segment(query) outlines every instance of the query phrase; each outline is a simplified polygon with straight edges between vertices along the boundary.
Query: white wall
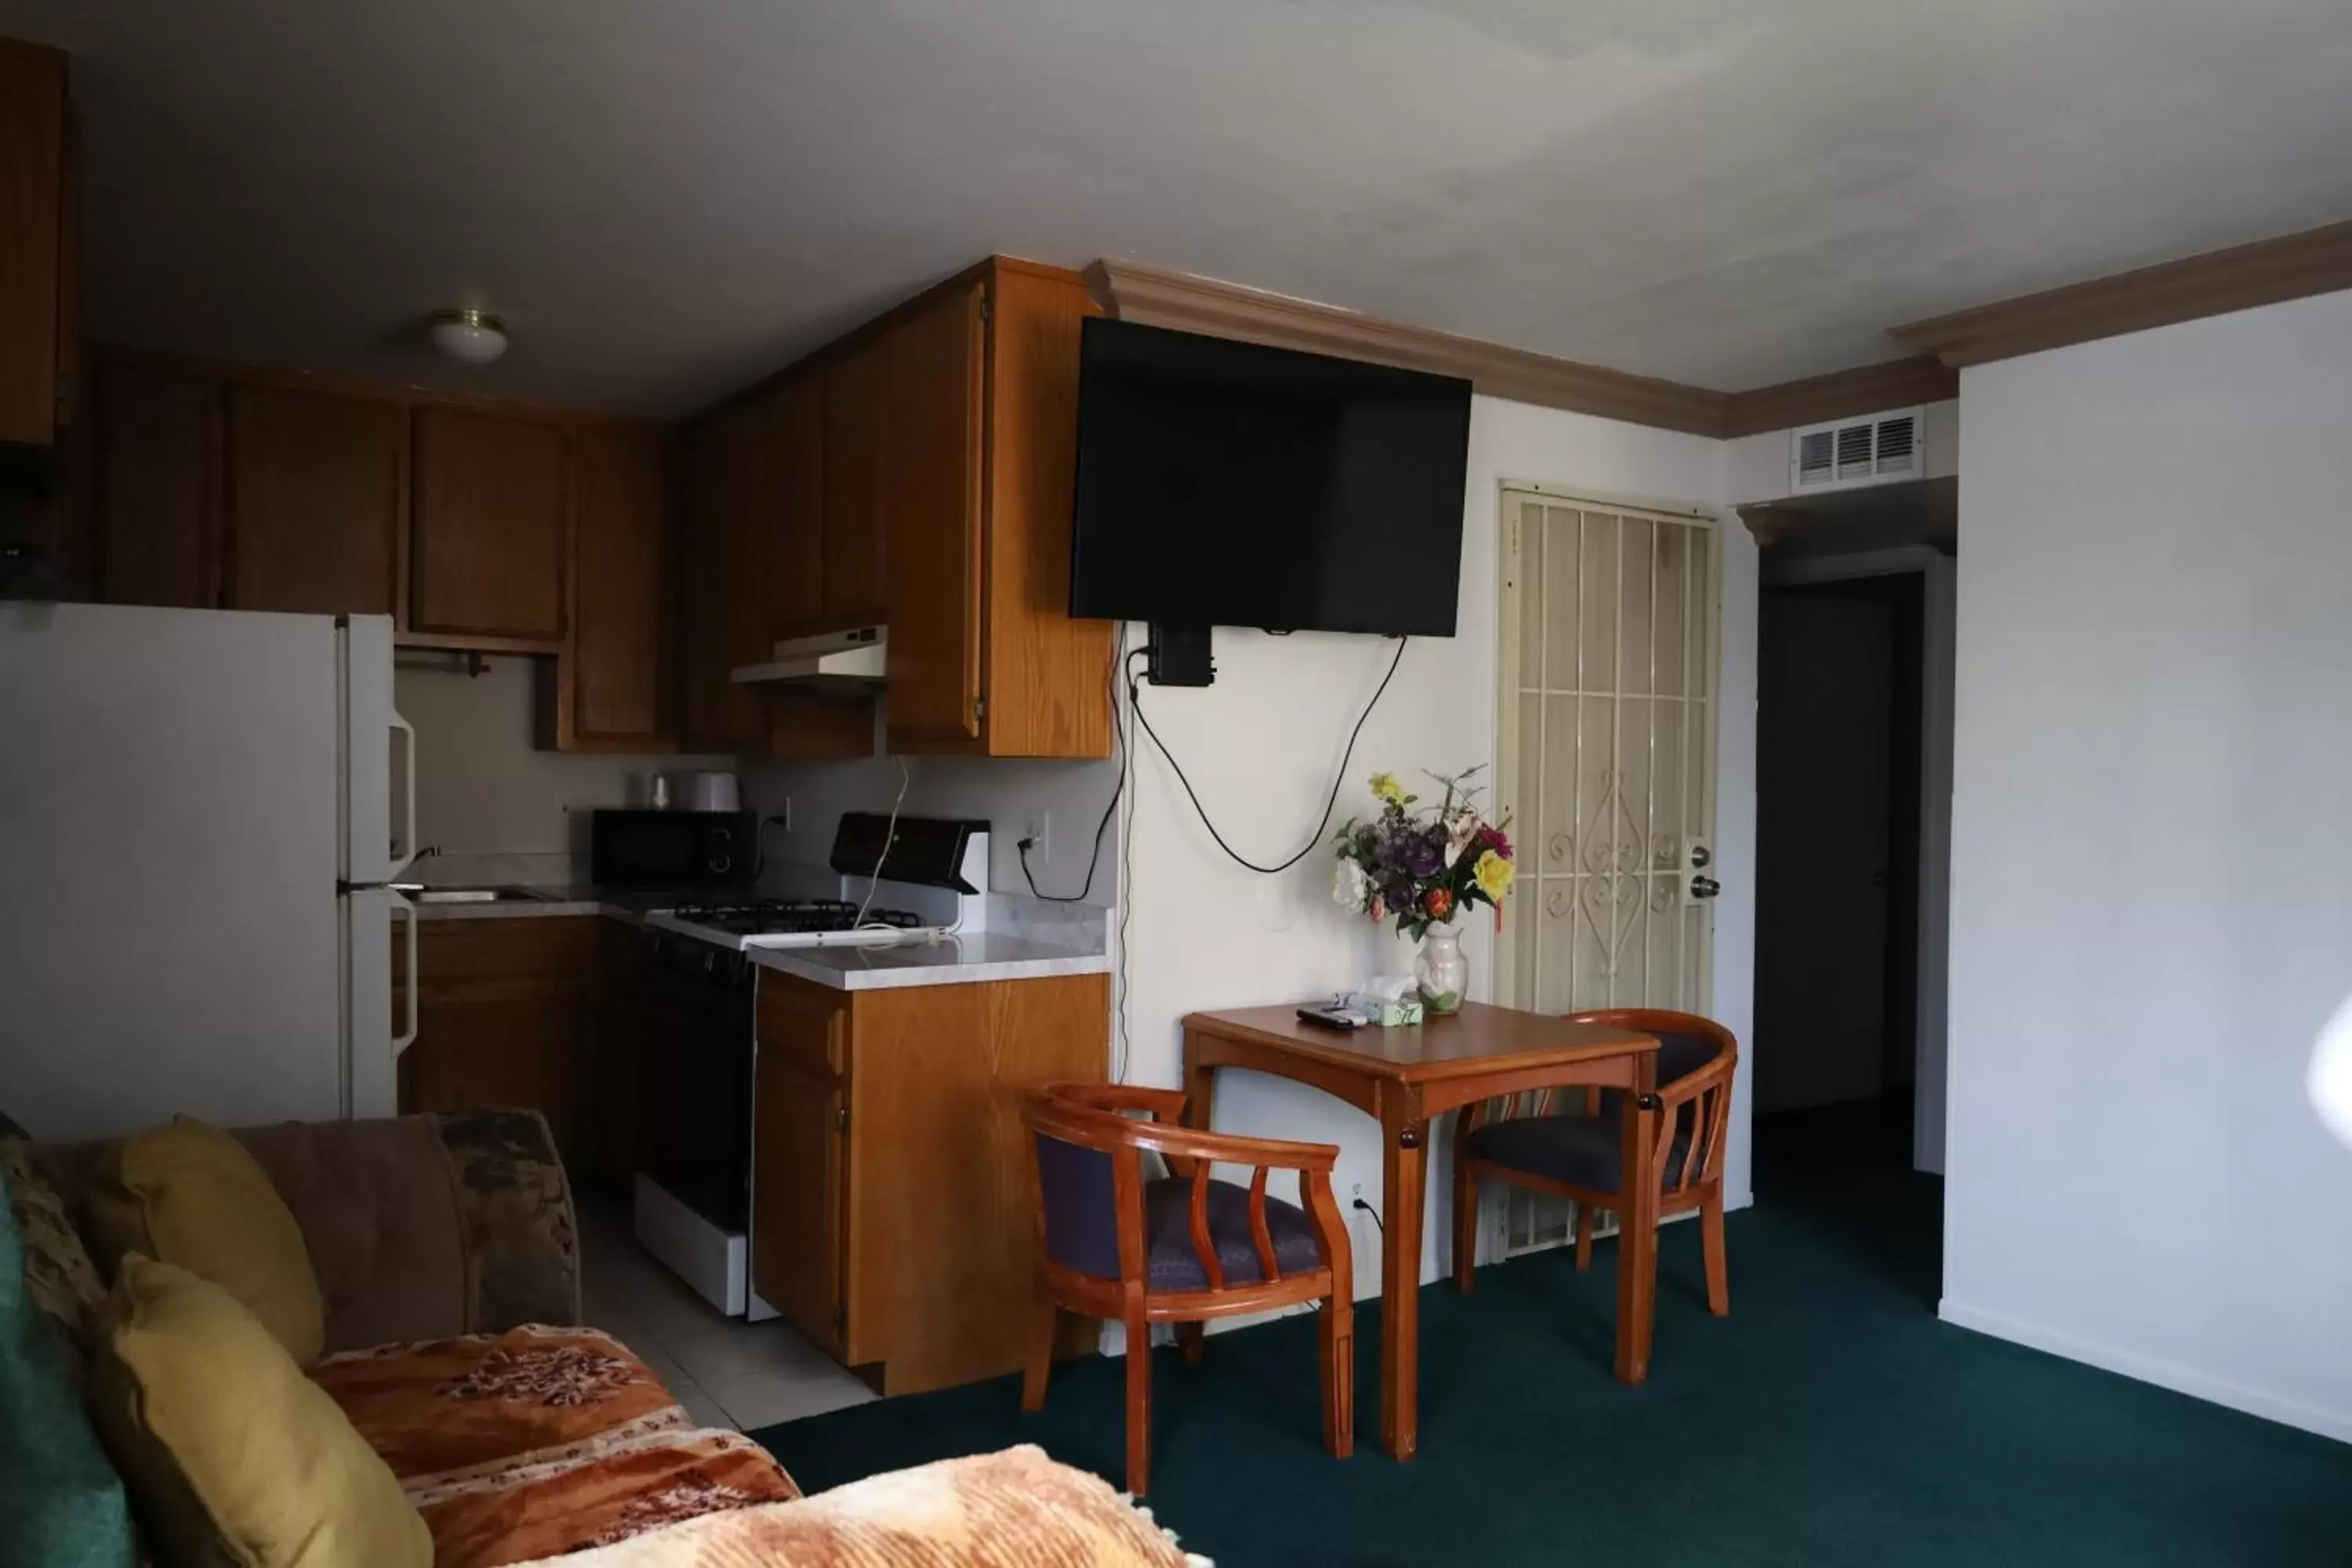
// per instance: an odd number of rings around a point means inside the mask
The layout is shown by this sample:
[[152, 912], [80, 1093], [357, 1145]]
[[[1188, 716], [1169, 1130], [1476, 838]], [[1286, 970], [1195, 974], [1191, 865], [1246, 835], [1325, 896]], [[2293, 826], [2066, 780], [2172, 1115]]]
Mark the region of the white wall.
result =
[[457, 661], [403, 652], [394, 675], [394, 706], [417, 730], [418, 843], [436, 846], [445, 855], [587, 855], [589, 811], [596, 807], [645, 805], [655, 772], [671, 773], [679, 784], [698, 769], [728, 769], [737, 764], [730, 758], [575, 754], [537, 750], [533, 743], [533, 660], [521, 657], [491, 658], [482, 676], [469, 676]]
[[2324, 1131], [2304, 1089], [2316, 1032], [2352, 987], [2352, 837], [2342, 822], [2352, 768], [2351, 442], [2352, 293], [2337, 293], [1964, 371], [1951, 954], [1950, 1105], [1943, 1316], [1955, 1321], [2351, 1440], [2352, 1152]]
[[[1180, 1081], [1180, 1018], [1186, 1011], [1297, 1000], [1411, 967], [1410, 949], [1329, 902], [1330, 851], [1321, 842], [1293, 872], [1261, 878], [1228, 862], [1209, 838], [1164, 761], [1146, 744], [1139, 749], [1128, 905], [1128, 1012], [1131, 1080], [1170, 1086]], [[1507, 477], [1682, 504], [1716, 505], [1724, 494], [1723, 442], [1479, 397], [1473, 407], [1457, 636], [1414, 641], [1360, 742], [1339, 804], [1341, 817], [1372, 809], [1363, 780], [1375, 769], [1453, 771], [1495, 759], [1497, 490]], [[1204, 690], [1145, 688], [1142, 703], [1234, 847], [1262, 862], [1285, 858], [1313, 832], [1349, 729], [1394, 651], [1386, 639], [1304, 634], [1285, 637], [1221, 628], [1216, 634], [1217, 682]], [[1724, 601], [1717, 841], [1725, 891], [1717, 905], [1715, 1010], [1743, 1039], [1748, 1031], [1753, 937], [1755, 552], [1736, 520], [1722, 529]], [[1377, 1205], [1382, 1167], [1375, 1123], [1308, 1088], [1227, 1073], [1214, 1116], [1221, 1130], [1339, 1142], [1338, 1189], [1344, 1205], [1356, 1184]], [[1423, 1277], [1435, 1278], [1451, 1246], [1444, 1203], [1451, 1155], [1442, 1141], [1432, 1168]], [[1748, 1162], [1744, 1081], [1727, 1162], [1729, 1200], [1747, 1201]], [[1486, 997], [1494, 969], [1490, 934], [1475, 921], [1467, 937], [1475, 995]], [[1378, 1232], [1356, 1226], [1358, 1292], [1379, 1291]]]

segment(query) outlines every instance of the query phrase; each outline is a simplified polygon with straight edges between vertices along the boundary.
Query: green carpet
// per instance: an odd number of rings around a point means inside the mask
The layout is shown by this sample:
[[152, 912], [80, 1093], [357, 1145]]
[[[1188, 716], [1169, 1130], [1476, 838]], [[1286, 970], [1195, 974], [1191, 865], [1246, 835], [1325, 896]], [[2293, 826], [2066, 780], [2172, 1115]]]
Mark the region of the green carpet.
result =
[[[1167, 1349], [1155, 1354], [1154, 1511], [1223, 1568], [1265, 1564], [2352, 1564], [2352, 1447], [1937, 1322], [1938, 1183], [1906, 1173], [1766, 1168], [1759, 1157], [1758, 1205], [1729, 1219], [1732, 1317], [1705, 1313], [1696, 1227], [1678, 1223], [1664, 1233], [1654, 1370], [1644, 1388], [1624, 1389], [1610, 1376], [1614, 1249], [1604, 1242], [1585, 1276], [1559, 1251], [1482, 1269], [1471, 1298], [1441, 1282], [1423, 1290], [1422, 1453], [1401, 1467], [1378, 1451], [1377, 1302], [1358, 1312], [1358, 1453], [1335, 1462], [1320, 1448], [1312, 1319], [1300, 1317], [1211, 1338], [1204, 1365], [1188, 1369]], [[1121, 1363], [1095, 1357], [1059, 1367], [1044, 1413], [1023, 1416], [1013, 1379], [868, 1405], [755, 1433], [812, 1491], [898, 1467], [1027, 1441], [1117, 1481], [1121, 1470]]]

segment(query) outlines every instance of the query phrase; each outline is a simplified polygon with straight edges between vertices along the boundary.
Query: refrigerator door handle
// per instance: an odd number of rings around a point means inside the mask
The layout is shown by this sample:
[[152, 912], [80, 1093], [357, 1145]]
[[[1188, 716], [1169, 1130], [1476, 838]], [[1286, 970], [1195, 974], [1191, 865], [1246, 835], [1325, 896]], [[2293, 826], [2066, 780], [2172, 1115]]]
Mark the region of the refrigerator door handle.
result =
[[420, 918], [418, 909], [399, 892], [391, 892], [393, 913], [405, 921], [404, 1028], [391, 1039], [391, 1053], [395, 1059], [416, 1040], [419, 1031], [419, 996], [420, 993], [419, 942]]
[[[386, 873], [387, 879], [407, 868], [416, 856], [416, 734], [413, 726], [395, 710], [391, 713], [391, 727], [403, 734], [404, 743], [401, 746], [404, 804], [399, 844], [400, 853]], [[409, 910], [411, 923], [411, 957], [414, 953], [415, 910]]]

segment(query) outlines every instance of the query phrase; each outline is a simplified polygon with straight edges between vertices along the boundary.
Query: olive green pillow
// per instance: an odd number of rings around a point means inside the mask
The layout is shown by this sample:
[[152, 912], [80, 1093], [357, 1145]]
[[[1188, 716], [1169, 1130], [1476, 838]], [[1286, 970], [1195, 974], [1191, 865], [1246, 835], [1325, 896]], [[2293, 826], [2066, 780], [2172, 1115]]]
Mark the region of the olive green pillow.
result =
[[297, 1221], [257, 1161], [234, 1137], [201, 1121], [181, 1116], [169, 1124], [124, 1140], [106, 1158], [85, 1198], [89, 1226], [109, 1264], [134, 1252], [178, 1267], [223, 1289], [253, 1313], [299, 1365], [316, 1363], [325, 1345], [323, 1297]]
[[89, 1376], [90, 1409], [143, 1522], [168, 1563], [242, 1568], [431, 1568], [434, 1551], [428, 1529], [383, 1458], [371, 1449], [335, 1402], [298, 1366], [275, 1337], [228, 1292], [179, 1268], [132, 1253], [125, 1258], [95, 1331]]

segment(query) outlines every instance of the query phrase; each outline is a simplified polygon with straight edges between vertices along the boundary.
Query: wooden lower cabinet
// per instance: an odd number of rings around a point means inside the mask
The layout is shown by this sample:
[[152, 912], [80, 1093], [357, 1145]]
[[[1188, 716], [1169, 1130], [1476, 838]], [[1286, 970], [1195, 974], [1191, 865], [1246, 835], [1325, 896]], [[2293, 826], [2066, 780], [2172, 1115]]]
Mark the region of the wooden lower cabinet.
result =
[[[399, 1103], [402, 1113], [515, 1107], [536, 1109], [545, 1114], [566, 1165], [576, 1165], [583, 1150], [585, 1085], [583, 1043], [596, 918], [533, 916], [529, 918], [429, 921], [419, 932], [418, 1036], [399, 1061]], [[407, 984], [395, 962], [395, 986]]]
[[1102, 1079], [1108, 1068], [1108, 976], [1086, 975], [841, 993], [766, 970], [759, 978], [751, 1267], [753, 1288], [793, 1323], [889, 1394], [924, 1391], [1005, 1373], [1020, 1367], [1033, 1304], [1035, 1228], [1031, 1152], [1019, 1118], [1022, 1094], [1054, 1080]]

